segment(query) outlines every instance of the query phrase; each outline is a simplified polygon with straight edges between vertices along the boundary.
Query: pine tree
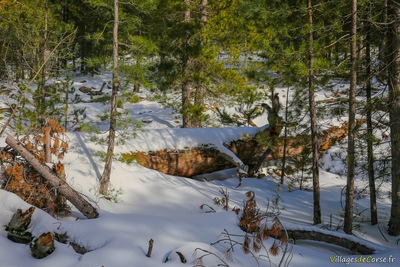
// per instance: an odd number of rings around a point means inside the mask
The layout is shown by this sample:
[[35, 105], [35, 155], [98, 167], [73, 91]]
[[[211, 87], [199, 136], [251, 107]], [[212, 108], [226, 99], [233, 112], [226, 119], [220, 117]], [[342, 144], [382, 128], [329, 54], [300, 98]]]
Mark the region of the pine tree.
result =
[[108, 195], [108, 191], [110, 180], [112, 164], [112, 159], [113, 159], [115, 143], [117, 122], [117, 97], [119, 89], [118, 59], [118, 41], [119, 19], [119, 0], [114, 0], [114, 4], [113, 8], [114, 12], [113, 42], [113, 57], [112, 88], [111, 101], [110, 122], [106, 160], [103, 173], [101, 178], [100, 185], [99, 193], [104, 195]]
[[366, 74], [365, 72], [366, 80], [365, 84], [366, 89], [367, 107], [367, 116], [366, 114], [367, 122], [367, 169], [369, 181], [370, 197], [370, 204], [371, 224], [374, 225], [378, 223], [375, 182], [374, 161], [373, 143], [374, 141], [373, 135], [372, 112], [373, 107], [372, 96], [372, 86], [371, 82], [372, 78], [372, 63], [371, 56], [372, 34], [372, 24], [371, 20], [372, 4], [367, 2], [366, 18], [364, 23], [365, 31], [365, 64]]
[[395, 236], [400, 235], [400, 7], [397, 0], [388, 0], [388, 25], [387, 40], [388, 50], [387, 54], [389, 67], [389, 91], [390, 119], [392, 166], [392, 201], [390, 218], [389, 223], [389, 234]]
[[[234, 13], [237, 7], [237, 2], [219, 2], [200, 0], [187, 1], [181, 0], [159, 1], [157, 8], [157, 19], [153, 21], [153, 37], [159, 49], [160, 56], [156, 70], [157, 74], [156, 81], [160, 89], [165, 92], [175, 90], [180, 92], [181, 100], [179, 107], [182, 117], [183, 127], [201, 127], [207, 120], [205, 100], [210, 100], [212, 106], [221, 101], [213, 100], [217, 97], [226, 97], [227, 102], [231, 101], [247, 88], [248, 90], [246, 78], [240, 74], [239, 69], [225, 67], [231, 64], [233, 58], [237, 59], [231, 44], [232, 39], [225, 36], [236, 32], [228, 26], [237, 18]], [[228, 59], [220, 59], [223, 52]], [[216, 105], [215, 109], [220, 108]]]
[[[39, 0], [37, 1], [23, 1], [7, 3], [1, 11], [0, 28], [0, 33], [6, 38], [1, 38], [2, 46], [6, 48], [2, 60], [6, 69], [9, 70], [6, 74], [4, 78], [19, 80], [21, 85], [22, 93], [16, 91], [10, 96], [16, 98], [18, 104], [13, 110], [1, 132], [14, 120], [14, 126], [18, 129], [19, 124], [23, 119], [25, 126], [19, 130], [28, 131], [30, 127], [35, 127], [43, 124], [47, 117], [52, 116], [56, 117], [56, 101], [53, 96], [55, 93], [46, 83], [51, 74], [52, 70], [56, 64], [58, 57], [62, 57], [63, 53], [57, 51], [63, 44], [70, 40], [73, 35], [70, 26], [58, 19], [58, 9], [47, 0]], [[29, 90], [33, 95], [33, 102], [26, 101], [25, 95]], [[31, 112], [33, 108], [36, 112]], [[30, 80], [27, 84], [26, 80]]]
[[308, 20], [309, 32], [308, 51], [309, 55], [308, 72], [308, 79], [309, 101], [310, 123], [311, 132], [312, 154], [312, 162], [313, 184], [313, 208], [314, 206], [313, 219], [315, 225], [321, 223], [320, 191], [319, 180], [319, 149], [317, 131], [317, 120], [316, 109], [315, 96], [314, 73], [313, 65], [314, 63], [314, 49], [313, 16], [313, 8], [312, 1], [308, 0]]
[[354, 136], [356, 110], [355, 109], [355, 102], [357, 82], [357, 0], [352, 0], [352, 17], [351, 38], [350, 49], [351, 59], [351, 63], [349, 99], [349, 110], [348, 133], [348, 145], [347, 156], [348, 172], [347, 176], [346, 197], [345, 213], [344, 222], [344, 231], [348, 234], [352, 234], [353, 220], [354, 192], [355, 166], [355, 136]]

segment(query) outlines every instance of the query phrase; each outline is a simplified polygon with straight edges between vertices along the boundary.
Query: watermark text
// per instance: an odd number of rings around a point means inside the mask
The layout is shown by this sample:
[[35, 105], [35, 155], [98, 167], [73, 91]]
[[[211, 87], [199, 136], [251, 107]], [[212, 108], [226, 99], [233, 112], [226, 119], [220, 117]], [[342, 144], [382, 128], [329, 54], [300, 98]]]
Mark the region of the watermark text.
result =
[[396, 258], [391, 255], [386, 257], [381, 257], [369, 255], [368, 256], [362, 255], [358, 256], [330, 256], [329, 259], [331, 263], [343, 263], [347, 265], [351, 263], [394, 263], [396, 259]]

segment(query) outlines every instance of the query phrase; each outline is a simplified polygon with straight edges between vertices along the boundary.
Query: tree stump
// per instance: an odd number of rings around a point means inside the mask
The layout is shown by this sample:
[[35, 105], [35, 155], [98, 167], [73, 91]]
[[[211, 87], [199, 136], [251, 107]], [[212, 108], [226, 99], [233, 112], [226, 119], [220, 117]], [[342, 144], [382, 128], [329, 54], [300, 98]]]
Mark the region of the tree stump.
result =
[[14, 215], [12, 217], [5, 230], [8, 231], [7, 236], [8, 239], [14, 242], [19, 243], [27, 244], [32, 241], [32, 234], [29, 232], [27, 230], [31, 221], [31, 218], [33, 213], [35, 209], [34, 207], [31, 207], [23, 213], [21, 209], [18, 209]]
[[53, 233], [49, 232], [43, 234], [37, 238], [32, 242], [30, 246], [31, 250], [31, 254], [34, 258], [41, 259], [46, 257], [51, 254], [55, 250], [54, 241], [54, 237]]

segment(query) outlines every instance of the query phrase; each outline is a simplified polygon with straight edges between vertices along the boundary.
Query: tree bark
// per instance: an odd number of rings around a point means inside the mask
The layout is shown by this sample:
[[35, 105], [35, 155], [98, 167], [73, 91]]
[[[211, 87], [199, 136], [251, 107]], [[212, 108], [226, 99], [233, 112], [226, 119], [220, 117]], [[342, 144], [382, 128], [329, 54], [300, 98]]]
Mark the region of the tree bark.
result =
[[64, 195], [71, 203], [89, 219], [93, 218], [97, 218], [99, 214], [96, 209], [77, 192], [72, 188], [68, 184], [53, 173], [49, 167], [40, 163], [27, 149], [11, 136], [7, 136], [6, 143], [21, 155], [30, 165], [50, 183], [53, 187], [59, 189], [60, 193]]
[[[185, 53], [183, 57], [182, 68], [182, 79], [181, 90], [182, 112], [181, 110], [182, 116], [182, 128], [188, 128], [192, 127], [192, 123], [190, 117], [190, 112], [192, 88], [189, 80], [190, 72], [192, 65], [192, 60], [189, 54], [189, 45], [187, 44], [188, 40], [186, 40], [185, 48]], [[185, 6], [184, 17], [183, 19], [185, 23], [189, 23], [191, 19], [190, 0], [183, 0]]]
[[351, 71], [349, 97], [349, 116], [348, 145], [347, 154], [348, 171], [347, 176], [346, 199], [344, 221], [344, 232], [351, 235], [353, 226], [352, 222], [353, 218], [354, 194], [355, 165], [355, 140], [354, 131], [356, 124], [355, 117], [356, 113], [355, 106], [356, 91], [357, 81], [357, 0], [352, 0], [352, 22], [350, 51], [351, 63]]
[[314, 64], [314, 54], [313, 17], [313, 11], [312, 0], [308, 0], [308, 18], [309, 34], [308, 51], [309, 55], [308, 78], [309, 104], [310, 120], [312, 151], [312, 166], [313, 188], [313, 221], [315, 225], [321, 223], [320, 189], [319, 180], [319, 149], [317, 131], [317, 119], [316, 106], [315, 95], [314, 72], [313, 66]]
[[46, 123], [43, 129], [44, 133], [44, 139], [43, 144], [44, 142], [45, 158], [45, 162], [47, 163], [51, 163], [52, 159], [51, 148], [51, 135], [50, 131], [51, 131], [50, 127], [48, 124], [47, 120], [46, 119]]
[[283, 149], [282, 165], [281, 172], [280, 183], [283, 184], [286, 170], [286, 157], [288, 132], [288, 128], [287, 125], [289, 110], [288, 112], [289, 106], [289, 88], [288, 86], [286, 94], [285, 113], [285, 122], [286, 122], [284, 126]]
[[45, 97], [46, 93], [46, 89], [45, 85], [46, 81], [46, 66], [47, 58], [48, 30], [48, 0], [44, 0], [44, 26], [45, 26], [43, 35], [42, 52], [43, 67], [41, 69], [41, 79], [39, 84], [38, 85], [38, 100], [37, 102], [38, 106], [36, 107], [38, 111], [38, 118], [41, 124], [45, 124], [46, 105], [46, 101]]
[[[197, 110], [195, 114], [193, 114], [191, 123], [191, 127], [197, 128], [201, 128], [203, 124], [203, 115], [205, 107], [204, 98], [206, 89], [204, 84], [201, 81], [196, 84], [194, 92], [194, 108]], [[208, 0], [201, 0], [200, 7], [199, 5], [200, 14], [201, 32], [206, 27], [208, 19]], [[207, 44], [207, 40], [202, 32], [201, 37], [200, 44], [202, 48]], [[205, 75], [203, 66], [196, 67], [196, 72], [199, 72], [200, 75]], [[201, 63], [202, 66], [205, 63]]]
[[31, 248], [31, 254], [34, 258], [39, 259], [45, 258], [46, 257], [51, 254], [55, 251], [54, 238], [54, 234], [50, 232], [46, 233], [44, 233], [37, 238], [32, 242], [30, 246]]
[[395, 236], [400, 235], [400, 7], [398, 1], [392, 0], [388, 0], [388, 18], [389, 26], [387, 39], [388, 51], [387, 56], [388, 54], [389, 74], [389, 100], [390, 110], [389, 114], [390, 118], [391, 142], [392, 168], [392, 198], [391, 213], [389, 221], [389, 234]]
[[31, 233], [27, 230], [31, 222], [33, 212], [35, 211], [35, 207], [31, 207], [23, 213], [21, 209], [17, 210], [12, 217], [5, 229], [8, 233], [7, 234], [7, 238], [13, 242], [27, 244], [31, 242], [33, 238]]
[[353, 252], [365, 255], [373, 254], [375, 250], [365, 245], [355, 241], [339, 236], [335, 236], [332, 232], [332, 234], [316, 231], [308, 230], [293, 230], [287, 229], [287, 231], [289, 238], [295, 240], [293, 241], [300, 240], [311, 240], [323, 242], [337, 245], [350, 250]]
[[152, 239], [149, 240], [149, 245], [148, 250], [146, 256], [147, 257], [149, 257], [150, 259], [151, 256], [154, 244], [154, 240]]
[[112, 88], [111, 103], [110, 120], [110, 124], [108, 140], [108, 145], [105, 165], [103, 173], [101, 179], [99, 191], [100, 194], [107, 195], [109, 186], [112, 166], [112, 161], [114, 152], [116, 132], [117, 120], [117, 97], [119, 89], [118, 59], [118, 37], [119, 21], [118, 0], [114, 0], [114, 17], [113, 40], [113, 69]]
[[[267, 109], [268, 115], [267, 117], [268, 119], [269, 128], [268, 131], [264, 131], [264, 133], [268, 133], [260, 138], [264, 139], [268, 139], [267, 142], [270, 143], [258, 158], [255, 163], [248, 163], [249, 168], [248, 175], [251, 177], [255, 175], [261, 167], [266, 158], [273, 152], [272, 148], [271, 148], [278, 138], [283, 128], [283, 121], [279, 114], [281, 106], [278, 93], [275, 93], [274, 87], [271, 87], [271, 93], [270, 97], [271, 103], [271, 107], [267, 104], [261, 104]], [[254, 139], [256, 140], [259, 133], [257, 133]]]
[[[146, 152], [138, 151], [121, 154], [125, 161], [129, 162], [133, 160], [145, 167], [153, 169], [168, 174], [177, 176], [188, 177], [204, 174], [231, 168], [238, 167], [226, 153], [220, 151], [215, 147], [209, 144], [203, 144], [202, 146], [179, 150], [175, 149], [166, 149], [155, 151]], [[234, 140], [224, 144], [231, 151], [246, 165], [250, 167], [256, 165], [263, 153], [268, 150], [272, 150], [265, 159], [266, 161], [274, 159], [282, 158], [284, 153], [283, 149], [285, 140], [287, 143], [286, 155], [289, 157], [294, 157], [301, 154], [305, 148], [306, 139], [311, 138], [308, 136], [297, 136], [299, 137], [276, 138], [272, 145], [268, 147], [257, 142], [255, 137], [243, 140], [243, 139]], [[334, 126], [326, 130], [323, 135], [319, 136], [319, 150], [325, 151], [336, 142], [342, 140], [347, 134], [347, 124], [340, 126]], [[269, 136], [269, 128], [264, 135]]]
[[[367, 120], [367, 160], [367, 168], [369, 180], [370, 198], [370, 204], [371, 224], [374, 225], [378, 223], [377, 209], [376, 196], [375, 181], [374, 172], [374, 163], [373, 140], [372, 112], [371, 76], [372, 78], [371, 65], [371, 33], [370, 16], [368, 15], [365, 24], [366, 37], [365, 44], [366, 50], [365, 54], [366, 74], [366, 86], [367, 108], [367, 112], [366, 116]], [[368, 14], [372, 11], [369, 5], [367, 12]]]

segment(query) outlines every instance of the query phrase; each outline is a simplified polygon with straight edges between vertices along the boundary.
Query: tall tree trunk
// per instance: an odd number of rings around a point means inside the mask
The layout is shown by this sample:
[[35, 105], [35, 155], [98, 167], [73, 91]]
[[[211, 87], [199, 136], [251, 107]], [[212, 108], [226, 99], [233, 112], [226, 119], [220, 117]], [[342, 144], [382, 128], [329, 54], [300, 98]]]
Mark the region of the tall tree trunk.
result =
[[117, 96], [119, 88], [118, 62], [118, 37], [119, 21], [118, 0], [114, 0], [114, 16], [113, 39], [113, 67], [112, 88], [111, 103], [110, 120], [110, 124], [108, 140], [108, 146], [105, 165], [103, 173], [101, 179], [99, 193], [104, 195], [108, 195], [108, 189], [110, 181], [111, 172], [112, 166], [112, 160], [114, 152], [115, 140], [116, 135], [117, 117]]
[[[200, 82], [196, 87], [196, 89], [194, 95], [194, 105], [196, 109], [196, 113], [194, 115], [192, 119], [192, 127], [194, 127], [198, 128], [202, 127], [203, 120], [202, 116], [204, 109], [205, 104], [204, 103], [205, 89], [206, 89], [204, 84], [200, 81]], [[207, 23], [208, 19], [208, 0], [201, 0], [200, 6], [199, 7], [201, 15], [200, 19], [202, 30], [202, 32]], [[201, 34], [201, 37], [200, 44], [202, 48], [207, 45], [207, 41], [204, 34]], [[205, 66], [201, 65], [199, 70], [197, 71], [203, 73], [204, 73], [204, 67]]]
[[[366, 50], [365, 54], [366, 74], [366, 86], [367, 108], [367, 153], [368, 165], [367, 167], [369, 180], [370, 198], [370, 204], [371, 224], [374, 225], [378, 223], [377, 213], [376, 194], [374, 172], [374, 164], [373, 141], [372, 111], [371, 81], [371, 27], [369, 19], [371, 17], [368, 15], [365, 23], [366, 37], [365, 44]], [[366, 13], [372, 12], [370, 5]]]
[[288, 129], [287, 125], [289, 109], [289, 91], [290, 89], [288, 85], [286, 96], [285, 111], [285, 122], [286, 122], [284, 126], [284, 133], [283, 150], [282, 165], [281, 172], [280, 183], [283, 184], [284, 182], [284, 178], [286, 170], [286, 163], [287, 147]]
[[206, 24], [208, 20], [208, 0], [201, 0], [201, 8], [200, 6], [201, 14], [201, 22], [202, 26], [206, 25]]
[[190, 8], [191, 0], [183, 0], [184, 2], [185, 9], [184, 14], [184, 22], [189, 22], [191, 18], [191, 13]]
[[345, 233], [350, 234], [352, 233], [353, 219], [354, 193], [355, 165], [355, 141], [354, 132], [356, 123], [355, 122], [355, 116], [356, 112], [355, 107], [355, 103], [357, 80], [357, 0], [352, 0], [352, 20], [350, 52], [351, 63], [349, 101], [349, 110], [348, 133], [348, 145], [347, 154], [348, 172], [347, 176], [346, 199], [344, 221], [344, 229]]
[[321, 223], [320, 191], [319, 178], [319, 149], [317, 131], [317, 121], [316, 108], [315, 95], [314, 72], [313, 66], [314, 60], [314, 52], [313, 45], [314, 47], [313, 26], [313, 11], [312, 0], [308, 0], [308, 15], [309, 37], [308, 45], [309, 45], [308, 51], [309, 55], [308, 78], [309, 104], [310, 117], [311, 131], [312, 155], [312, 165], [313, 187], [313, 205], [314, 209], [313, 214], [313, 221], [315, 225]]
[[41, 73], [41, 84], [38, 86], [41, 88], [40, 95], [40, 106], [39, 113], [41, 117], [40, 120], [44, 133], [44, 141], [45, 163], [51, 163], [52, 156], [51, 153], [51, 137], [50, 128], [48, 124], [48, 118], [46, 118], [45, 111], [46, 108], [45, 103], [46, 103], [45, 98], [46, 69], [46, 63], [48, 59], [47, 56], [48, 30], [48, 0], [44, 0], [45, 10], [45, 18], [44, 16], [45, 22], [44, 36], [43, 45], [43, 55], [42, 53], [43, 61], [43, 65]]
[[[186, 51], [187, 55], [184, 56], [182, 68], [182, 72], [183, 80], [181, 85], [182, 109], [182, 128], [190, 128], [191, 126], [190, 113], [191, 85], [189, 81], [190, 70], [192, 63], [191, 57], [189, 55], [188, 51]], [[185, 5], [184, 18], [184, 23], [189, 23], [191, 18], [190, 5], [190, 0], [183, 0]], [[187, 44], [185, 50], [190, 49]]]
[[[380, 63], [378, 66], [379, 66], [379, 72], [378, 77], [382, 80], [386, 80], [387, 76], [387, 62], [388, 58], [387, 54], [388, 50], [387, 43], [388, 43], [387, 34], [388, 27], [386, 26], [383, 29], [383, 34], [387, 37], [379, 43], [379, 50], [378, 59]], [[387, 25], [388, 23], [388, 0], [383, 0], [383, 18], [381, 22], [383, 25]]]
[[45, 94], [46, 72], [47, 53], [48, 37], [48, 0], [44, 0], [44, 24], [43, 41], [41, 49], [42, 49], [42, 61], [43, 66], [41, 70], [40, 81], [38, 85], [38, 89], [39, 91], [37, 96], [38, 98], [38, 102], [37, 100], [38, 105], [37, 110], [39, 115], [38, 116], [39, 121], [42, 127], [45, 127], [45, 112], [46, 108], [45, 103]]
[[182, 98], [182, 127], [184, 128], [188, 128], [192, 127], [190, 117], [190, 110], [191, 102], [190, 104], [191, 94], [191, 86], [189, 80], [189, 72], [190, 58], [186, 59], [185, 60], [183, 67], [183, 81], [181, 90], [182, 90], [181, 96]]
[[400, 235], [400, 6], [397, 0], [388, 0], [388, 16], [389, 28], [387, 34], [388, 57], [389, 77], [390, 123], [391, 137], [392, 173], [392, 198], [391, 213], [389, 221], [389, 234], [395, 236]]

